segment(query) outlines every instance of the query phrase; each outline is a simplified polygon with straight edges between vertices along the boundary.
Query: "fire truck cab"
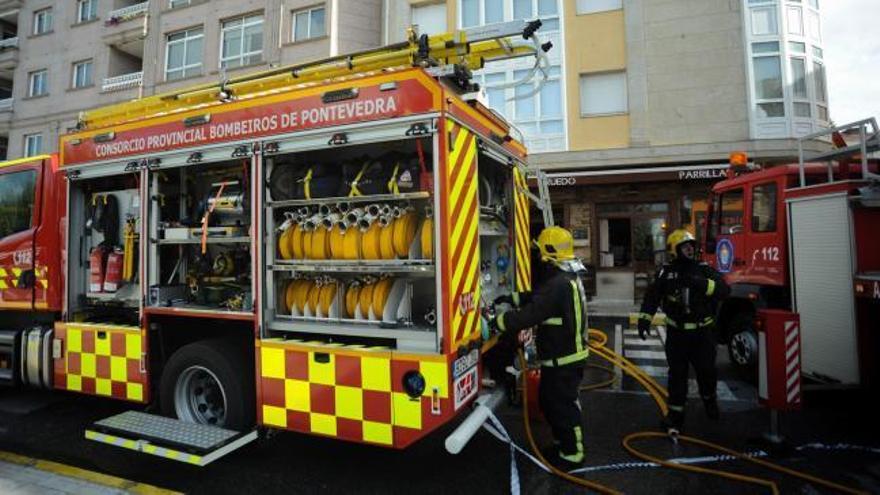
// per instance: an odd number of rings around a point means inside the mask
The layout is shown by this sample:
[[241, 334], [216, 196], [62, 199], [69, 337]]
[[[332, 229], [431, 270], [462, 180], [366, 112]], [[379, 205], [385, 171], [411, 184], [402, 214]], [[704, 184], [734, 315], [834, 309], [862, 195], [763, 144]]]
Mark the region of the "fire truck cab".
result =
[[[860, 385], [878, 380], [875, 358], [880, 341], [869, 326], [877, 324], [880, 292], [876, 291], [880, 269], [880, 240], [876, 226], [880, 224], [880, 189], [878, 185], [878, 160], [869, 157], [880, 148], [880, 134], [874, 118], [801, 138], [833, 140], [834, 149], [811, 157], [801, 151], [800, 163], [752, 171], [744, 167], [732, 167], [728, 178], [713, 186], [702, 244], [703, 259], [724, 274], [733, 291], [719, 309], [719, 338], [728, 345], [731, 361], [747, 370], [756, 370], [760, 344], [755, 328], [763, 323], [757, 317], [759, 309], [784, 309], [800, 314], [803, 375], [816, 383], [835, 385]], [[849, 144], [843, 138], [844, 134], [852, 137]]]

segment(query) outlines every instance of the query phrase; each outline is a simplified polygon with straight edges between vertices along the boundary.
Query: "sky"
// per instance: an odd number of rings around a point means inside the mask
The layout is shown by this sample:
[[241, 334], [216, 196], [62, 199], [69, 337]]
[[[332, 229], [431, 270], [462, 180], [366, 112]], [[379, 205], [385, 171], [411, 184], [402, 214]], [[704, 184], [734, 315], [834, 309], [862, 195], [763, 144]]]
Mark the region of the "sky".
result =
[[831, 119], [839, 125], [871, 117], [880, 118], [880, 0], [824, 0], [821, 4], [821, 12], [824, 20], [823, 33], [829, 92]]

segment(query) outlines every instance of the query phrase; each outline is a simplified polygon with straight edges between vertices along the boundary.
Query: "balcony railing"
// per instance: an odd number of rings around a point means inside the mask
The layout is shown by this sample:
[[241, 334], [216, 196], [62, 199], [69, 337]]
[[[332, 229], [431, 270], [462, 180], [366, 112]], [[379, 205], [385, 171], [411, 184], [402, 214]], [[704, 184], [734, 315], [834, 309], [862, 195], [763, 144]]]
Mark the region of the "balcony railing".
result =
[[6, 39], [0, 40], [0, 49], [13, 48], [18, 48], [18, 41], [19, 41], [18, 37], [12, 37]]
[[137, 72], [103, 79], [101, 90], [105, 92], [115, 91], [138, 87], [142, 85], [143, 81], [143, 72]]
[[10, 97], [11, 98], [0, 99], [0, 112], [3, 112], [12, 110], [14, 99]]
[[107, 25], [117, 24], [146, 14], [149, 6], [149, 2], [143, 2], [141, 3], [118, 9], [111, 11], [108, 15]]

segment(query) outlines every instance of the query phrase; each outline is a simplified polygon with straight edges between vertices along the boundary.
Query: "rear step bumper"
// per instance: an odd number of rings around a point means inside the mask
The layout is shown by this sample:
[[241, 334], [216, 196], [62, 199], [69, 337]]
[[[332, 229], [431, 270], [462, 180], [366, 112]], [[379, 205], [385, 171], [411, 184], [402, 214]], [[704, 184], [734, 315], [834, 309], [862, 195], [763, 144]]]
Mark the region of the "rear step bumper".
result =
[[91, 440], [190, 464], [204, 466], [225, 455], [257, 439], [257, 431], [239, 432], [211, 426], [195, 424], [135, 411], [128, 411], [96, 422], [85, 433], [85, 438]]

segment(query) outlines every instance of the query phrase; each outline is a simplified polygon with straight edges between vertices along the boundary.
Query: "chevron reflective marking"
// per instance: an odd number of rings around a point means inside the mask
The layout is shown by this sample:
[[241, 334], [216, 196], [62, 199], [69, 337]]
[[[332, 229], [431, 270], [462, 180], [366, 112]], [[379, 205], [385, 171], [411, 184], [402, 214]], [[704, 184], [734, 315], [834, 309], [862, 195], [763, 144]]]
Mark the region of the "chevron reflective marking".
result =
[[450, 120], [447, 124], [449, 128], [449, 137], [451, 148], [447, 156], [447, 182], [450, 186], [449, 195], [450, 215], [448, 219], [449, 225], [449, 264], [451, 268], [449, 292], [449, 306], [451, 346], [455, 348], [471, 337], [478, 328], [478, 307], [480, 297], [479, 276], [479, 203], [477, 191], [478, 185], [476, 156], [477, 152], [477, 140], [474, 133]]
[[516, 291], [521, 292], [527, 292], [531, 290], [531, 261], [529, 243], [530, 231], [529, 208], [528, 199], [523, 190], [528, 187], [524, 176], [518, 168], [514, 168], [513, 172], [514, 178], [514, 190], [515, 230], [516, 282]]

